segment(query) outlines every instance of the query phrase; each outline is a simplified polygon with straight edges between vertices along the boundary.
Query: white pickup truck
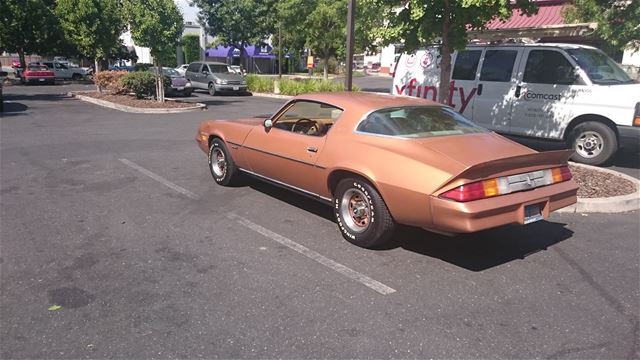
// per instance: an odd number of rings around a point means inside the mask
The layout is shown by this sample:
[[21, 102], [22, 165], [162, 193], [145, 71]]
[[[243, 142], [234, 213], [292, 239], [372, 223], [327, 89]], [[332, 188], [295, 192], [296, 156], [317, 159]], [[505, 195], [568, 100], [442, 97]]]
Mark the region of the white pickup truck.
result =
[[70, 63], [66, 63], [54, 61], [45, 61], [40, 63], [46, 66], [50, 69], [54, 71], [55, 78], [64, 79], [80, 80], [85, 78], [89, 73], [86, 69], [78, 67], [71, 67]]

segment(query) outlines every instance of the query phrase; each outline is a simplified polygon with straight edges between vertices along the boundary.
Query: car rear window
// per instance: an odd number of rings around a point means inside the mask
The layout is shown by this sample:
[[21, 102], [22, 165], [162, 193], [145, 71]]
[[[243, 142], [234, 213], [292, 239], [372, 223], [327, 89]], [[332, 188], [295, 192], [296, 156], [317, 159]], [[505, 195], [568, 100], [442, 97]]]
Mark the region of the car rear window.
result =
[[489, 131], [472, 123], [472, 122], [450, 108], [437, 106], [406, 106], [381, 109], [370, 113], [358, 126], [356, 130], [360, 132], [390, 136], [395, 136], [405, 138], [421, 138], [442, 136], [460, 135], [474, 133], [483, 133]]
[[28, 70], [33, 71], [46, 71], [49, 69], [45, 66], [29, 66]]

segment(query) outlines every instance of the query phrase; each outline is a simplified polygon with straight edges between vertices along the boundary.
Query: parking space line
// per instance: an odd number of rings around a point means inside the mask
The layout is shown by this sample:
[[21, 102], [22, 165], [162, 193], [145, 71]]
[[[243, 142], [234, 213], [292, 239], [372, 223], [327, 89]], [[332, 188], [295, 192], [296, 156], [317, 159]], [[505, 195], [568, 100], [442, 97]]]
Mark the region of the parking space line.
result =
[[128, 166], [159, 182], [164, 185], [190, 198], [195, 200], [199, 199], [199, 196], [192, 192], [180, 186], [175, 184], [159, 175], [152, 172], [127, 159], [119, 159], [119, 161]]
[[259, 233], [266, 237], [279, 243], [347, 277], [353, 280], [357, 281], [379, 293], [385, 295], [396, 292], [396, 290], [388, 286], [365, 275], [347, 267], [316, 252], [285, 237], [254, 223], [247, 219], [231, 212], [227, 217], [254, 231]]

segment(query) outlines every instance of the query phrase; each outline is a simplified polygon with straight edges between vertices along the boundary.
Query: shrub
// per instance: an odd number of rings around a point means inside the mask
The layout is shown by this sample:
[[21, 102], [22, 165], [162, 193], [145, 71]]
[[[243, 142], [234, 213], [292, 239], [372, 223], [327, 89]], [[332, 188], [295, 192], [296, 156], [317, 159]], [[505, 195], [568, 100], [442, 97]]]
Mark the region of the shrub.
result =
[[153, 64], [147, 63], [136, 63], [134, 66], [134, 71], [138, 72], [139, 71], [147, 71], [151, 66], [152, 68]]
[[129, 73], [122, 77], [121, 80], [122, 86], [129, 91], [135, 93], [136, 97], [140, 99], [145, 97], [154, 96], [155, 94], [155, 75], [149, 72], [143, 71], [145, 72], [139, 71], [141, 72], [135, 72]]
[[248, 74], [246, 78], [248, 90], [252, 92], [265, 93], [269, 93], [273, 92], [273, 85], [274, 79], [269, 77], [261, 76], [252, 74]]
[[102, 71], [93, 75], [93, 79], [96, 85], [112, 93], [117, 94], [121, 94], [126, 92], [126, 89], [122, 85], [121, 81], [122, 77], [129, 73], [126, 71]]

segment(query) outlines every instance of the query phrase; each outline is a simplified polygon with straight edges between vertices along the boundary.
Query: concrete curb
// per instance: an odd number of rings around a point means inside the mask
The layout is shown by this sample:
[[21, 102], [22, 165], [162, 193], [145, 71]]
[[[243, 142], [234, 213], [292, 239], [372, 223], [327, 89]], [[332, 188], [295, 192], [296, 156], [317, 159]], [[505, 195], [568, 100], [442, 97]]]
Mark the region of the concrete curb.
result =
[[291, 99], [295, 96], [284, 95], [265, 93], [252, 93], [252, 96], [266, 97], [270, 98], [285, 99]]
[[571, 162], [572, 165], [611, 174], [632, 182], [636, 186], [636, 190], [633, 194], [603, 198], [579, 198], [576, 204], [557, 210], [557, 212], [570, 213], [616, 213], [640, 210], [640, 181], [628, 175], [615, 171], [598, 167]]
[[[195, 103], [195, 106], [184, 108], [137, 108], [119, 104], [82, 95], [71, 92], [67, 94], [72, 97], [75, 97], [83, 101], [95, 104], [101, 106], [129, 113], [152, 114], [166, 114], [188, 112], [207, 109], [207, 105], [200, 103]], [[173, 99], [167, 99], [165, 100], [173, 101]]]

